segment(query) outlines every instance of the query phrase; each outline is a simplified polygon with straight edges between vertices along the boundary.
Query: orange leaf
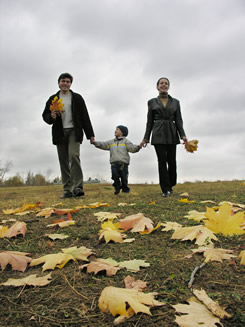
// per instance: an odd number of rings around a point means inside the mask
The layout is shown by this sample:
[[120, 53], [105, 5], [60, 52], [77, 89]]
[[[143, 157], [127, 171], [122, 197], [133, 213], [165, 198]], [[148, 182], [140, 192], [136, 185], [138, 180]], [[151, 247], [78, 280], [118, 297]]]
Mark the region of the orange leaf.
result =
[[51, 103], [50, 108], [51, 111], [55, 111], [64, 112], [64, 108], [63, 110], [64, 104], [62, 103], [62, 99], [59, 99], [56, 95], [52, 101], [52, 105]]

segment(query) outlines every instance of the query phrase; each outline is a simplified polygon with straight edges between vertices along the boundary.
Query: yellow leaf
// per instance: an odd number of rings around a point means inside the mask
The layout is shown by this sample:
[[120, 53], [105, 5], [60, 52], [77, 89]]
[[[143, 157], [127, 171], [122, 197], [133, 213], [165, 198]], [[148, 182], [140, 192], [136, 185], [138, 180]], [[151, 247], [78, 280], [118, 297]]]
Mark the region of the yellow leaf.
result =
[[8, 230], [8, 226], [0, 226], [0, 238], [3, 238], [6, 233]]
[[218, 212], [215, 212], [215, 210], [211, 208], [207, 208], [205, 216], [208, 219], [204, 220], [205, 226], [211, 230], [216, 233], [220, 233], [226, 236], [230, 236], [234, 234], [239, 235], [241, 235], [245, 233], [245, 229], [244, 231], [240, 226], [245, 220], [244, 216], [244, 212], [239, 212], [233, 215], [232, 214], [232, 209], [230, 205], [226, 203], [225, 203], [220, 207]]
[[119, 267], [121, 268], [125, 268], [129, 271], [134, 272], [136, 272], [140, 270], [140, 267], [147, 267], [151, 265], [144, 260], [140, 260], [134, 259], [133, 260], [129, 260], [125, 261], [119, 263]]
[[118, 206], [132, 206], [136, 205], [136, 203], [118, 203]]
[[191, 140], [186, 143], [185, 144], [185, 148], [187, 152], [194, 153], [192, 152], [197, 151], [198, 145], [198, 140]]
[[165, 223], [160, 224], [165, 227], [166, 228], [164, 228], [160, 231], [165, 231], [176, 230], [182, 227], [182, 225], [181, 225], [176, 222], [169, 222], [169, 221]]
[[51, 227], [58, 226], [61, 228], [63, 228], [67, 227], [71, 225], [75, 225], [76, 223], [76, 222], [72, 220], [68, 220], [66, 221], [58, 222], [56, 223], [47, 225], [47, 227]]
[[56, 95], [52, 101], [52, 105], [51, 103], [50, 108], [51, 111], [55, 111], [64, 112], [64, 108], [63, 110], [64, 104], [62, 103], [62, 99], [59, 99]]
[[185, 197], [189, 198], [187, 197], [189, 197], [189, 193], [187, 192], [183, 192], [185, 193], [181, 193], [180, 196]]
[[130, 289], [118, 288], [110, 286], [105, 288], [104, 288], [99, 299], [99, 307], [102, 312], [106, 312], [110, 311], [113, 316], [119, 315], [121, 316], [128, 317], [130, 313], [126, 309], [126, 302], [135, 313], [142, 312], [151, 315], [149, 308], [145, 305], [154, 306], [160, 306], [165, 304], [154, 300], [154, 295], [157, 293], [144, 293], [134, 289]]
[[227, 259], [228, 260], [232, 258], [233, 257], [237, 257], [234, 255], [228, 254], [233, 252], [232, 250], [228, 250], [220, 248], [206, 247], [201, 247], [197, 249], [192, 249], [193, 253], [199, 253], [203, 252], [205, 259], [206, 257], [205, 262], [213, 261], [217, 261], [222, 262], [223, 259]]
[[195, 238], [196, 240], [195, 244], [202, 245], [204, 245], [210, 243], [212, 244], [212, 239], [217, 240], [217, 239], [213, 232], [207, 228], [203, 225], [196, 225], [198, 226], [184, 227], [180, 228], [175, 231], [171, 238], [172, 239], [180, 239], [183, 241], [189, 240], [193, 241]]
[[245, 250], [244, 250], [240, 252], [239, 257], [241, 260], [241, 262], [239, 262], [243, 265], [245, 265]]
[[195, 221], [199, 222], [204, 219], [206, 219], [205, 212], [199, 212], [195, 210], [192, 210], [187, 213], [189, 214], [183, 217], [185, 217], [189, 219], [191, 219]]
[[46, 236], [52, 239], [52, 240], [61, 239], [65, 239], [69, 237], [68, 235], [64, 234], [45, 234], [45, 236]]
[[108, 221], [107, 221], [101, 224], [102, 231], [103, 230], [108, 229], [115, 230], [119, 231], [120, 223], [118, 222], [119, 223], [114, 223], [110, 220]]
[[41, 216], [45, 216], [43, 217], [48, 218], [54, 213], [55, 209], [53, 208], [46, 208], [42, 209], [42, 210], [38, 212], [36, 216], [40, 217]]
[[196, 202], [192, 200], [192, 201], [187, 198], [185, 198], [177, 200], [182, 203], [191, 203]]
[[217, 327], [216, 323], [221, 324], [219, 318], [215, 317], [207, 308], [207, 307], [200, 302], [194, 297], [191, 297], [188, 301], [189, 305], [185, 304], [182, 304], [172, 305], [178, 313], [181, 313], [185, 315], [178, 316], [174, 316], [176, 317], [175, 321], [178, 325], [182, 327], [189, 326], [200, 326]]
[[55, 267], [59, 267], [61, 268], [70, 260], [76, 261], [74, 260], [76, 260], [72, 255], [60, 252], [60, 253], [53, 254], [49, 254], [36, 259], [33, 259], [30, 264], [30, 266], [35, 266], [44, 263], [42, 270], [43, 271], [50, 269], [55, 269]]
[[101, 222], [108, 219], [108, 220], [112, 220], [117, 218], [117, 217], [121, 215], [121, 213], [105, 212], [100, 212], [93, 214], [97, 217], [98, 221], [102, 221]]
[[83, 246], [78, 248], [76, 246], [74, 247], [73, 247], [62, 249], [63, 253], [71, 255], [77, 260], [85, 261], [89, 261], [88, 258], [89, 256], [93, 254], [92, 250], [87, 248]]
[[157, 202], [153, 201], [149, 203], [150, 206], [153, 205], [157, 204], [155, 203]]
[[89, 208], [107, 207], [109, 207], [112, 206], [108, 203], [98, 202], [96, 202], [91, 204], [90, 203]]
[[47, 275], [40, 277], [36, 277], [36, 274], [33, 274], [21, 279], [15, 279], [11, 278], [6, 282], [1, 284], [1, 285], [8, 286], [15, 286], [15, 287], [28, 285], [33, 286], [45, 286], [51, 282], [51, 280], [48, 280], [52, 278], [51, 273]]
[[101, 240], [104, 236], [104, 238], [107, 244], [110, 241], [119, 242], [117, 243], [122, 243], [123, 241], [123, 237], [121, 233], [115, 230], [107, 229], [103, 230], [100, 234], [99, 240], [100, 238]]

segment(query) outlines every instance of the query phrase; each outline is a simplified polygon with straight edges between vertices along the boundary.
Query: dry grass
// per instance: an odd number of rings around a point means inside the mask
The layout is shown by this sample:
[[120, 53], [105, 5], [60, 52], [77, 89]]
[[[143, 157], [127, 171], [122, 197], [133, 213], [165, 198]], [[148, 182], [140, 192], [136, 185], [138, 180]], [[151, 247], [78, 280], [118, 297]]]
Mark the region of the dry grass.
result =
[[[118, 261], [133, 259], [143, 259], [150, 263], [150, 267], [142, 269], [132, 276], [148, 282], [148, 292], [158, 292], [158, 300], [167, 303], [162, 307], [151, 308], [152, 316], [137, 313], [121, 326], [177, 326], [174, 322], [174, 310], [170, 305], [185, 301], [192, 295], [188, 285], [191, 273], [195, 267], [203, 262], [203, 256], [195, 255], [190, 259], [182, 258], [197, 246], [191, 242], [183, 242], [171, 239], [172, 232], [163, 232], [159, 229], [149, 235], [133, 235], [136, 239], [134, 243], [123, 244], [98, 242], [98, 233], [100, 226], [93, 213], [101, 211], [121, 212], [121, 217], [141, 212], [155, 222], [174, 221], [189, 226], [196, 223], [183, 217], [190, 210], [205, 211], [205, 205], [199, 202], [203, 200], [212, 200], [218, 203], [225, 200], [245, 204], [245, 184], [239, 180], [231, 182], [209, 182], [185, 183], [176, 186], [173, 196], [169, 198], [162, 198], [158, 185], [131, 185], [131, 194], [121, 194], [115, 197], [111, 185], [91, 184], [85, 185], [85, 199], [65, 199], [65, 208], [73, 208], [78, 205], [100, 201], [110, 203], [110, 207], [94, 209], [83, 209], [71, 215], [77, 224], [61, 231], [69, 235], [68, 239], [51, 242], [43, 235], [48, 232], [57, 232], [57, 228], [49, 229], [45, 226], [55, 220], [53, 216], [47, 219], [36, 217], [34, 213], [20, 217], [14, 216], [18, 220], [27, 222], [28, 229], [25, 239], [20, 236], [9, 239], [0, 239], [1, 250], [12, 250], [32, 253], [32, 259], [50, 253], [55, 253], [71, 245], [84, 246], [93, 249], [97, 257], [105, 258], [110, 257]], [[98, 299], [103, 288], [110, 285], [118, 287], [124, 287], [123, 279], [131, 273], [121, 269], [115, 276], [109, 278], [102, 273], [94, 276], [79, 269], [81, 263], [69, 262], [62, 270], [56, 269], [52, 272], [53, 281], [47, 287], [30, 287], [18, 288], [1, 286], [0, 299], [0, 326], [70, 326], [112, 326], [114, 318], [109, 314], [102, 314], [98, 307]], [[194, 286], [199, 289], [204, 288], [211, 298], [216, 301], [233, 315], [231, 319], [221, 321], [225, 327], [232, 326], [236, 327], [243, 326], [245, 322], [245, 310], [244, 299], [245, 289], [244, 266], [236, 259], [224, 263], [210, 262], [196, 275]], [[15, 208], [27, 203], [42, 202], [44, 208], [60, 203], [61, 186], [0, 188], [0, 209]], [[225, 237], [219, 236], [218, 246], [233, 250], [237, 256], [244, 247], [244, 236]], [[41, 266], [30, 267], [23, 273], [11, 270], [9, 265], [0, 275], [0, 284], [10, 278], [21, 278], [34, 273], [42, 275]], [[178, 201], [182, 192], [188, 192], [194, 203], [184, 204]], [[136, 203], [134, 207], [117, 207], [118, 202]], [[1, 219], [11, 218], [1, 212]], [[156, 201], [156, 205], [148, 205], [152, 201]]]

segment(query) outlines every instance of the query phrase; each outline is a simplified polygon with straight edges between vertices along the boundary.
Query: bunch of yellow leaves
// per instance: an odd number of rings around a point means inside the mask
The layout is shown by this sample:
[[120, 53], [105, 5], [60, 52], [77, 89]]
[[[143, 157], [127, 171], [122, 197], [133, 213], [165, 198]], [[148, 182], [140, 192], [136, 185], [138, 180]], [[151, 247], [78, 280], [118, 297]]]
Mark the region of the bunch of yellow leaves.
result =
[[185, 148], [187, 152], [194, 153], [192, 152], [197, 151], [198, 146], [197, 143], [198, 145], [198, 140], [190, 140], [192, 141], [188, 141], [185, 145]]
[[64, 108], [63, 110], [64, 104], [62, 103], [62, 99], [59, 99], [56, 95], [52, 101], [52, 104], [50, 106], [50, 110], [53, 111], [57, 111], [61, 113], [64, 112]]

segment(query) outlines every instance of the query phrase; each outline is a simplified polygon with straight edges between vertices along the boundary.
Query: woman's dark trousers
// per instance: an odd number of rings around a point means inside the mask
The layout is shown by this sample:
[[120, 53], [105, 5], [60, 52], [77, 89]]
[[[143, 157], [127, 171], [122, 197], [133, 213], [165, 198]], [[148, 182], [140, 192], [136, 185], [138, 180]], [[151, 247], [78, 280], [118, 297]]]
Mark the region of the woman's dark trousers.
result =
[[167, 191], [171, 191], [173, 186], [175, 186], [177, 181], [177, 175], [176, 154], [176, 144], [156, 144], [158, 145], [154, 145], [158, 160], [159, 180], [160, 186], [161, 188], [163, 193], [166, 193]]

